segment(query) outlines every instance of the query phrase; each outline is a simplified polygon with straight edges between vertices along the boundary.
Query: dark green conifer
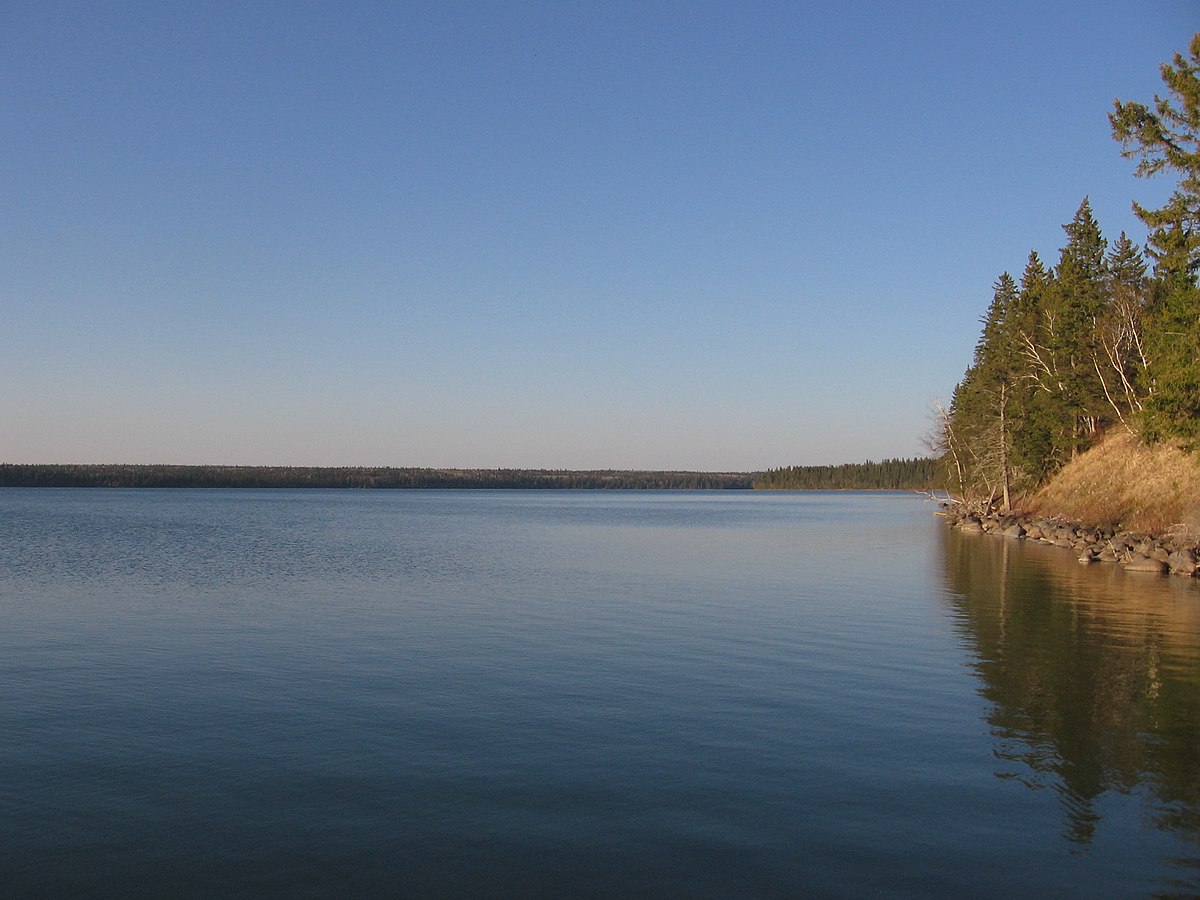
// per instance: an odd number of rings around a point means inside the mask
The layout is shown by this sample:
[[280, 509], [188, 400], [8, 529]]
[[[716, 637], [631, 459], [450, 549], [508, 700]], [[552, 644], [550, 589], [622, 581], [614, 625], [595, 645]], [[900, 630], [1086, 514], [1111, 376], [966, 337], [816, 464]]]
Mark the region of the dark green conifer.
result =
[[1007, 271], [994, 284], [993, 298], [981, 322], [983, 326], [972, 364], [955, 390], [950, 407], [949, 435], [943, 436], [943, 441], [952, 441], [959, 456], [964, 481], [972, 490], [1000, 500], [1005, 510], [1011, 506], [1013, 466], [1013, 442], [1012, 438], [1014, 399], [1021, 372], [1019, 349], [1021, 338], [1015, 317], [1020, 293], [1015, 281]]
[[956, 387], [948, 411], [937, 406], [937, 423], [929, 444], [941, 453], [950, 485], [976, 500], [1009, 502], [1009, 489], [1033, 488], [1115, 423], [1149, 436], [1180, 438], [1200, 448], [1200, 148], [1200, 33], [1192, 39], [1189, 58], [1179, 55], [1161, 71], [1171, 97], [1156, 97], [1153, 111], [1140, 104], [1118, 102], [1110, 119], [1114, 135], [1125, 144], [1125, 156], [1139, 159], [1138, 175], [1173, 172], [1180, 180], [1169, 201], [1157, 210], [1133, 207], [1150, 229], [1147, 252], [1154, 262], [1152, 278], [1147, 276], [1147, 259], [1124, 232], [1109, 249], [1086, 197], [1064, 230], [1068, 238], [1052, 271], [1032, 252], [1018, 285], [1006, 273], [997, 281], [970, 367]]
[[1069, 418], [1069, 431], [1064, 449], [1071, 456], [1086, 448], [1102, 427], [1107, 406], [1094, 362], [1098, 351], [1096, 329], [1104, 307], [1107, 244], [1091, 210], [1089, 199], [1085, 197], [1071, 222], [1063, 226], [1068, 238], [1055, 271], [1055, 287], [1051, 294], [1053, 331], [1048, 342], [1057, 362], [1064, 410]]
[[1148, 209], [1134, 202], [1134, 211], [1150, 230], [1148, 251], [1155, 261], [1155, 287], [1146, 336], [1150, 393], [1146, 402], [1147, 420], [1146, 434], [1152, 437], [1178, 436], [1193, 444], [1200, 443], [1200, 292], [1197, 288], [1197, 272], [1200, 268], [1200, 32], [1191, 39], [1188, 56], [1176, 53], [1172, 62], [1161, 66], [1161, 75], [1169, 95], [1156, 97], [1152, 109], [1140, 103], [1116, 101], [1109, 117], [1114, 137], [1124, 145], [1123, 156], [1138, 160], [1136, 175], [1147, 177], [1169, 172], [1179, 179], [1169, 200], [1159, 209]]
[[1018, 482], [1031, 487], [1041, 482], [1061, 460], [1056, 458], [1055, 447], [1065, 443], [1064, 414], [1057, 406], [1062, 393], [1055, 359], [1047, 340], [1046, 312], [1054, 286], [1053, 273], [1047, 270], [1036, 251], [1031, 251], [1022, 275], [1013, 317], [1013, 327], [1016, 334], [1019, 375], [1014, 385], [1014, 428], [1012, 434], [1013, 464], [1018, 473]]

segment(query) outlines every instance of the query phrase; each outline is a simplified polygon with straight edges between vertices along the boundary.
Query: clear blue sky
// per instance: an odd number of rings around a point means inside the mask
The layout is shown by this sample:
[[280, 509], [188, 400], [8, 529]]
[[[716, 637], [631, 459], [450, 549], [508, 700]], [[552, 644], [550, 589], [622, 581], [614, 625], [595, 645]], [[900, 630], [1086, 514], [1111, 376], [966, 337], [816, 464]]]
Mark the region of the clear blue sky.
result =
[[1161, 86], [1157, 69], [1200, 28], [1200, 10], [1189, 0], [1130, 2], [393, 2], [8, 2], [0, 6], [0, 462], [100, 462], [747, 470], [920, 454], [931, 399], [948, 396], [969, 360], [994, 279], [1007, 268], [1018, 274], [1031, 248], [1056, 261], [1066, 223], [1087, 194], [1106, 233], [1144, 238], [1129, 201], [1154, 201], [1170, 187], [1133, 178], [1105, 119], [1114, 98], [1148, 101]]

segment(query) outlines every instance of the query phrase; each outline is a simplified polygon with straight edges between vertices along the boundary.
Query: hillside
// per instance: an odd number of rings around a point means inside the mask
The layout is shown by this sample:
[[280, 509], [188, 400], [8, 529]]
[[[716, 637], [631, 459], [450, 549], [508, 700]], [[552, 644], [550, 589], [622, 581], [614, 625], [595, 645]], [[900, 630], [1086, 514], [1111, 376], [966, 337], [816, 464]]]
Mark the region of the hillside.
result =
[[1118, 528], [1122, 530], [1162, 534], [1183, 524], [1200, 530], [1200, 458], [1165, 442], [1148, 446], [1123, 429], [1115, 429], [1097, 445], [1067, 464], [1040, 490], [1024, 504], [1026, 512], [1033, 515], [1058, 517], [1090, 526]]

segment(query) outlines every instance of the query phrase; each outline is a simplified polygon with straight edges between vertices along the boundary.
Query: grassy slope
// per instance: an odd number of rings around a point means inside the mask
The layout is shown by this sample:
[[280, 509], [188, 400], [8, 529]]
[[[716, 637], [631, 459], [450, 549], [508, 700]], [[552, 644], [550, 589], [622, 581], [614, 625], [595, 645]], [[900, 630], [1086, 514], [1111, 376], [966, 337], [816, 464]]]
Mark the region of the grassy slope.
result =
[[1040, 491], [1026, 503], [1027, 510], [1033, 514], [1059, 517], [1092, 526], [1116, 527], [1122, 530], [1161, 534], [1183, 525], [1200, 528], [1200, 459], [1165, 444], [1145, 446], [1127, 432], [1114, 430], [1102, 442], [1067, 465]]

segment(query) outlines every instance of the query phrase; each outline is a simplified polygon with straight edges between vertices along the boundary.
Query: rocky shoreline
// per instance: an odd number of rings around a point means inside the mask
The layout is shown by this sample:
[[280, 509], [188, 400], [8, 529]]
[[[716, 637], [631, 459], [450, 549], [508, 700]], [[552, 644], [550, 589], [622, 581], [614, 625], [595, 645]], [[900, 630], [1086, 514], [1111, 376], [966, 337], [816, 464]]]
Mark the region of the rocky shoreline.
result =
[[1182, 529], [1158, 536], [1100, 528], [1089, 528], [1078, 524], [1055, 519], [994, 512], [979, 513], [957, 503], [942, 503], [939, 512], [951, 526], [965, 533], [987, 533], [1017, 540], [1029, 540], [1073, 550], [1082, 564], [1106, 562], [1119, 564], [1127, 571], [1178, 575], [1188, 577], [1200, 576], [1200, 538], [1195, 529]]

